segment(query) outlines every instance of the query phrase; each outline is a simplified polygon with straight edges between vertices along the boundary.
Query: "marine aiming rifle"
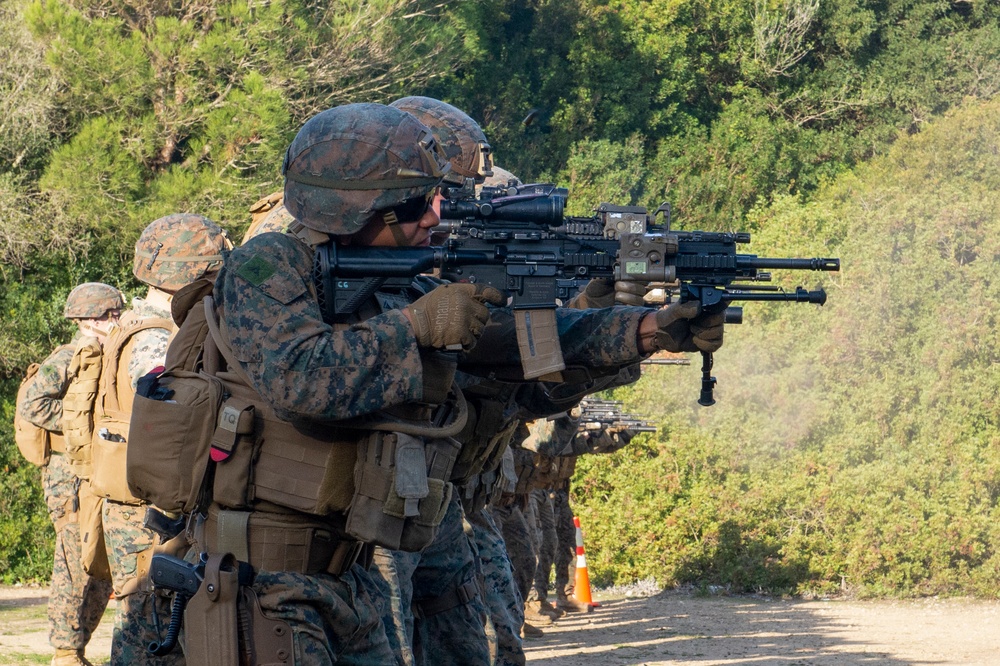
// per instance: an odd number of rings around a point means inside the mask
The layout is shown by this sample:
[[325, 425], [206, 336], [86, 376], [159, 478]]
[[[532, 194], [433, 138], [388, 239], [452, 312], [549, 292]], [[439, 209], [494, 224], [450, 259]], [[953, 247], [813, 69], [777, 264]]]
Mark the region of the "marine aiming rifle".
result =
[[[670, 230], [668, 204], [661, 205], [651, 216], [645, 208], [602, 203], [592, 217], [567, 217], [563, 213], [568, 191], [550, 184], [482, 188], [477, 196], [470, 179], [463, 188], [449, 188], [441, 205], [441, 231], [449, 234], [440, 246], [393, 248], [353, 247], [327, 243], [318, 247], [315, 265], [317, 291], [326, 321], [344, 322], [379, 289], [394, 286], [407, 286], [414, 276], [437, 269], [448, 280], [488, 284], [506, 293], [511, 300], [525, 378], [558, 381], [565, 366], [557, 335], [555, 309], [558, 301], [566, 302], [593, 278], [633, 281], [679, 283], [681, 301], [699, 300], [704, 312], [724, 311], [732, 301], [780, 301], [824, 304], [827, 295], [823, 289], [761, 290], [753, 284], [770, 279], [769, 269], [839, 271], [839, 258], [765, 258], [736, 252], [736, 245], [750, 242], [749, 233]], [[703, 353], [701, 405], [713, 405], [712, 354]], [[666, 224], [657, 226], [654, 220], [663, 213]]]

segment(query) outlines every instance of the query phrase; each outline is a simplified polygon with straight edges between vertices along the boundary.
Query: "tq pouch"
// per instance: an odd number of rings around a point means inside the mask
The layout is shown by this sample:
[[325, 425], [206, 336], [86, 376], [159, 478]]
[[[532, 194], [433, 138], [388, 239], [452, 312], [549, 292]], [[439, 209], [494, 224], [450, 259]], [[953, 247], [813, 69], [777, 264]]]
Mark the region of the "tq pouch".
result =
[[419, 551], [431, 542], [446, 512], [453, 490], [449, 479], [461, 446], [454, 438], [422, 438], [398, 432], [374, 431], [358, 443], [358, 458], [354, 473], [355, 494], [347, 516], [346, 533], [359, 541], [377, 544], [391, 550]]

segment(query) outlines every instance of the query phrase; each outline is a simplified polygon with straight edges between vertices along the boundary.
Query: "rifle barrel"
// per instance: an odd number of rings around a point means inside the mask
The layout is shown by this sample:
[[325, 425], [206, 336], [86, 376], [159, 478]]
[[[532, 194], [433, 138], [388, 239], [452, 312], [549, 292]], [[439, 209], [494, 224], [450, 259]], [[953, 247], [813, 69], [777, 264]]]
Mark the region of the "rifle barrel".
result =
[[737, 265], [742, 268], [771, 269], [808, 270], [817, 271], [840, 271], [840, 258], [771, 258], [737, 255]]

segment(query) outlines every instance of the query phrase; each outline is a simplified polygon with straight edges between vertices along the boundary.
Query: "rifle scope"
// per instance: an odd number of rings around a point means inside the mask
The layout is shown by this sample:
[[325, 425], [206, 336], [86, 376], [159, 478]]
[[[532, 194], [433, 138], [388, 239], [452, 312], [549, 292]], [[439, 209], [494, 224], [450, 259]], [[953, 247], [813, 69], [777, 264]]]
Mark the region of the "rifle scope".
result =
[[558, 226], [563, 223], [563, 213], [569, 190], [548, 184], [523, 186], [516, 188], [484, 188], [477, 199], [446, 199], [441, 202], [440, 211], [441, 219], [527, 222], [550, 227]]

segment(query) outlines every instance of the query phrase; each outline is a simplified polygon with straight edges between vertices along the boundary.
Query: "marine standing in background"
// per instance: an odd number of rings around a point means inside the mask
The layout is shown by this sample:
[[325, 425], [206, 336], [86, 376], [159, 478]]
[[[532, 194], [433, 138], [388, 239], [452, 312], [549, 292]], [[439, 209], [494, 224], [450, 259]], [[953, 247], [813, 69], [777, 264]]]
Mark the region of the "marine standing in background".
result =
[[159, 658], [147, 654], [147, 646], [162, 639], [155, 627], [168, 624], [169, 608], [163, 599], [153, 594], [146, 575], [154, 547], [160, 543], [159, 537], [143, 524], [148, 506], [133, 496], [126, 483], [126, 452], [132, 403], [139, 379], [164, 363], [169, 336], [174, 329], [169, 306], [174, 293], [189, 283], [219, 271], [225, 254], [232, 246], [225, 232], [209, 219], [193, 214], [174, 214], [157, 219], [145, 228], [136, 244], [132, 274], [149, 288], [145, 299], [134, 299], [132, 309], [123, 313], [104, 348], [100, 386], [95, 405], [94, 471], [90, 482], [96, 494], [105, 497], [102, 516], [105, 539], [117, 603], [111, 656], [111, 666], [138, 664], [184, 664], [180, 651]]
[[552, 608], [547, 599], [547, 592], [553, 564], [555, 569], [556, 610], [566, 612], [590, 612], [594, 608], [578, 600], [574, 597], [576, 540], [572, 509], [569, 504], [569, 491], [578, 456], [589, 453], [612, 453], [627, 445], [632, 440], [632, 434], [626, 428], [611, 428], [580, 431], [578, 410], [572, 410], [569, 414], [557, 418], [534, 429], [531, 438], [524, 443], [525, 448], [534, 451], [538, 487], [533, 492], [533, 500], [539, 503], [540, 511], [549, 511], [553, 517], [553, 529], [540, 531], [537, 538], [541, 543], [532, 594], [542, 608]]
[[24, 386], [24, 401], [17, 405], [18, 417], [47, 432], [51, 451], [47, 464], [41, 468], [44, 497], [55, 529], [55, 555], [48, 606], [49, 640], [55, 651], [52, 666], [78, 666], [91, 663], [85, 658], [85, 649], [107, 606], [111, 589], [111, 581], [94, 577], [83, 571], [81, 561], [81, 540], [78, 516], [80, 478], [76, 476], [64, 454], [62, 431], [63, 399], [70, 381], [69, 369], [76, 344], [84, 337], [96, 338], [101, 344], [117, 320], [123, 305], [121, 293], [114, 287], [101, 283], [84, 283], [72, 290], [65, 304], [64, 316], [76, 322], [78, 330], [69, 344], [60, 346], [40, 364], [36, 374]]

